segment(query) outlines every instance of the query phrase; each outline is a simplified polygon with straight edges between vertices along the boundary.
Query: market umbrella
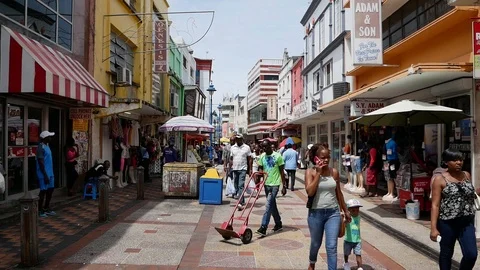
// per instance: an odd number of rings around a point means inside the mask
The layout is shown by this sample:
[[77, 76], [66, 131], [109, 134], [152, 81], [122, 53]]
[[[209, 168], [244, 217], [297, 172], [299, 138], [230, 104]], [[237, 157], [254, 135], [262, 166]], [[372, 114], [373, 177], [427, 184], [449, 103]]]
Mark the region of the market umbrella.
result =
[[221, 143], [229, 143], [230, 141], [230, 139], [225, 137], [222, 137], [220, 140]]
[[214, 132], [214, 127], [210, 124], [203, 120], [189, 115], [185, 116], [178, 116], [168, 120], [165, 124], [158, 128], [158, 132], [170, 132], [174, 131], [193, 132]]
[[423, 102], [407, 100], [403, 100], [369, 113], [352, 121], [350, 121], [368, 126], [418, 126], [430, 124], [438, 124], [449, 123], [470, 117], [461, 110]]
[[280, 148], [285, 146], [287, 144], [296, 144], [301, 142], [301, 139], [297, 137], [289, 137], [285, 139], [279, 144], [279, 146]]

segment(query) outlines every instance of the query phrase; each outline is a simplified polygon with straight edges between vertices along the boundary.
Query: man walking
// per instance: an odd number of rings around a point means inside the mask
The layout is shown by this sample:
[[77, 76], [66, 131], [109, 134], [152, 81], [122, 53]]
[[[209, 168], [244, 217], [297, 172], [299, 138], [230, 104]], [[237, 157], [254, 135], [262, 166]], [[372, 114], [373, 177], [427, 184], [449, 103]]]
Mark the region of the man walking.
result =
[[36, 156], [36, 171], [40, 189], [38, 206], [39, 208], [39, 217], [45, 217], [48, 215], [55, 215], [56, 213], [50, 209], [49, 205], [53, 194], [55, 181], [54, 180], [53, 163], [52, 154], [49, 144], [51, 137], [55, 135], [55, 133], [47, 131], [43, 131], [40, 135], [41, 139], [37, 149]]
[[[236, 189], [236, 196], [233, 198], [239, 198], [243, 192], [245, 181], [246, 175], [251, 173], [252, 163], [251, 154], [251, 150], [249, 146], [243, 143], [243, 137], [240, 133], [235, 136], [236, 144], [231, 147], [230, 154], [231, 167], [233, 172], [235, 191]], [[240, 203], [237, 209], [240, 211], [244, 209], [245, 200], [244, 200], [243, 195], [240, 199]]]
[[[291, 191], [294, 191], [294, 186], [296, 178], [295, 177], [296, 171], [298, 164], [298, 152], [293, 149], [291, 143], [287, 143], [285, 147], [286, 149], [283, 153], [283, 158], [285, 165], [285, 169], [290, 180], [290, 185]], [[287, 178], [286, 188], [288, 189], [288, 180]]]
[[265, 141], [262, 144], [265, 152], [261, 156], [258, 163], [259, 165], [259, 171], [265, 171], [268, 175], [264, 187], [267, 200], [266, 201], [266, 207], [261, 226], [257, 231], [257, 233], [265, 237], [271, 216], [273, 215], [275, 225], [273, 230], [275, 232], [282, 230], [282, 221], [277, 207], [276, 200], [280, 185], [283, 184], [282, 191], [282, 195], [286, 195], [286, 185], [287, 183], [283, 172], [284, 168], [284, 162], [282, 156], [277, 152], [273, 151], [269, 142]]

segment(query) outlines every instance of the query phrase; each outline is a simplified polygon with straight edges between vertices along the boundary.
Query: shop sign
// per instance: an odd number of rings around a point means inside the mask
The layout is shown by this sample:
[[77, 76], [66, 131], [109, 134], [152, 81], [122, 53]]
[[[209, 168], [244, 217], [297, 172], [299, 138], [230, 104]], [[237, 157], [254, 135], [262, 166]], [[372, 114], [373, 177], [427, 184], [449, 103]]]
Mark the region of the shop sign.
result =
[[24, 157], [26, 155], [29, 157], [35, 157], [36, 155], [37, 150], [37, 146], [32, 146], [34, 147], [9, 147], [8, 150], [8, 158]]
[[383, 65], [383, 50], [382, 29], [381, 0], [352, 0], [353, 20], [354, 25], [352, 29], [353, 59], [353, 65]]
[[169, 34], [168, 36], [168, 25], [167, 21], [163, 20], [155, 21], [154, 46], [155, 51], [154, 58], [154, 73], [168, 73], [168, 51], [167, 46]]
[[473, 63], [474, 68], [473, 71], [473, 78], [478, 79], [480, 79], [480, 21], [475, 21], [472, 23], [473, 35], [473, 52], [474, 56]]
[[386, 103], [387, 102], [379, 101], [352, 101], [351, 103], [350, 110], [351, 116], [359, 117], [374, 111], [381, 108], [385, 107]]
[[88, 108], [71, 108], [69, 112], [69, 118], [72, 119], [91, 119], [92, 117], [92, 109]]
[[267, 97], [267, 120], [277, 120], [277, 96], [273, 96], [273, 95]]
[[307, 112], [307, 103], [305, 102], [301, 102], [301, 103], [294, 106], [293, 109], [293, 115], [294, 119], [298, 118], [306, 114]]
[[89, 121], [84, 119], [74, 119], [72, 125], [73, 127], [71, 128], [75, 131], [84, 131], [84, 132], [88, 131], [88, 127]]

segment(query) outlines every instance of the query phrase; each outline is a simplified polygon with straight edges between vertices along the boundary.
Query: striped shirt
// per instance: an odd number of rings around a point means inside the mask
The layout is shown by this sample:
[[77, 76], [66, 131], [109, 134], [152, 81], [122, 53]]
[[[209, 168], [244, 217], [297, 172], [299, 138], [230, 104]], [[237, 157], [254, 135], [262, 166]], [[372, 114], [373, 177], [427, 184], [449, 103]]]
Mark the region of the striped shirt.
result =
[[251, 151], [249, 146], [245, 144], [243, 144], [239, 147], [236, 143], [235, 145], [231, 146], [230, 153], [230, 157], [233, 157], [232, 166], [232, 170], [247, 170], [248, 168], [248, 159], [251, 155]]

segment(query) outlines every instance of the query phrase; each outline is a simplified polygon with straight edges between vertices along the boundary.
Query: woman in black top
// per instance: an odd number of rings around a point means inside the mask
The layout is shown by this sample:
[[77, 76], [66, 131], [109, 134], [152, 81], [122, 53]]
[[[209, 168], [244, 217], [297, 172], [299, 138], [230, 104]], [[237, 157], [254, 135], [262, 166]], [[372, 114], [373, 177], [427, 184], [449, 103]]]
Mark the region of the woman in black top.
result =
[[462, 170], [464, 159], [463, 154], [456, 150], [446, 149], [442, 155], [442, 159], [448, 170], [436, 176], [433, 181], [432, 188], [431, 229], [430, 237], [432, 241], [440, 241], [440, 253], [439, 260], [440, 270], [450, 270], [452, 258], [456, 241], [458, 240], [462, 249], [463, 257], [460, 264], [460, 270], [473, 270], [478, 254], [476, 243], [474, 220], [476, 211], [474, 202], [475, 198], [475, 190], [469, 173]]

